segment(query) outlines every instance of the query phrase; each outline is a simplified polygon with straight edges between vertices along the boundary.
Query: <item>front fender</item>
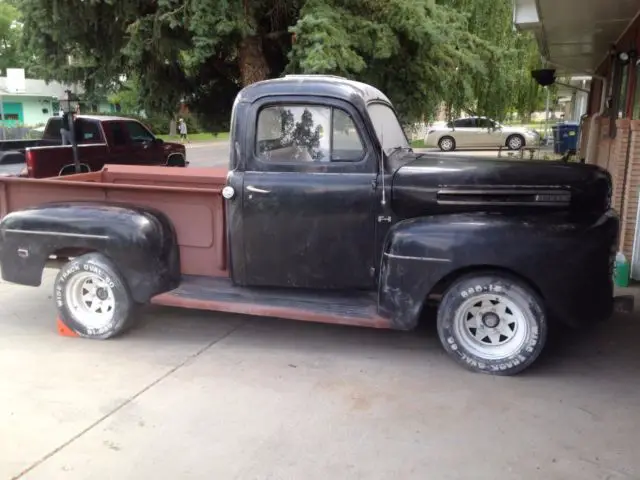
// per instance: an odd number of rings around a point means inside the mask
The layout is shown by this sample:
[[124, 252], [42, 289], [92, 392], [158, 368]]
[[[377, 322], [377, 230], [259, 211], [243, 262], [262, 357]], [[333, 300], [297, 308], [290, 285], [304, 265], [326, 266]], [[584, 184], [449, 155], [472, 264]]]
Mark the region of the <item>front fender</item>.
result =
[[114, 261], [127, 283], [135, 300], [142, 304], [157, 294], [177, 287], [180, 279], [179, 252], [173, 227], [165, 215], [150, 208], [106, 203], [67, 202], [43, 205], [13, 212], [4, 217], [0, 223], [0, 262], [3, 280], [24, 285], [37, 286], [41, 284], [42, 272], [50, 255], [65, 250], [82, 253], [92, 251], [103, 253]]
[[616, 243], [619, 221], [614, 212], [608, 212], [594, 223], [572, 223], [559, 215], [529, 216], [515, 216], [481, 213], [446, 215], [419, 218], [402, 221], [393, 226], [385, 241], [379, 285], [379, 307], [381, 314], [391, 319], [393, 328], [408, 329], [415, 327], [427, 297], [440, 282], [460, 272], [476, 269], [497, 269], [512, 273], [525, 280], [541, 294], [550, 313], [570, 324], [575, 325], [590, 318], [606, 316], [612, 307], [613, 288], [610, 271], [613, 247]]

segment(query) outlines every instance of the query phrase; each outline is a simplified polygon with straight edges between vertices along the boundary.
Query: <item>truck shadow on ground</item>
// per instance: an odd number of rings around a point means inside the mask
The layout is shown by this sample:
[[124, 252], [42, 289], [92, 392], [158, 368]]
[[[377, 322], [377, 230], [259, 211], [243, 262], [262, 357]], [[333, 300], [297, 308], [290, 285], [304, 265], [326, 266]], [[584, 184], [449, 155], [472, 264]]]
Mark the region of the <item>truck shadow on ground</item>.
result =
[[[401, 351], [422, 357], [426, 365], [455, 365], [447, 357], [440, 345], [436, 329], [435, 318], [429, 311], [420, 326], [415, 331], [403, 332], [301, 322], [279, 319], [186, 310], [152, 306], [142, 310], [139, 325], [127, 335], [134, 335], [138, 341], [184, 341], [205, 336], [221, 321], [228, 323], [231, 333], [223, 342], [251, 349], [285, 351], [314, 350], [321, 351], [328, 355], [356, 357], [360, 354], [382, 356], [395, 354]], [[597, 380], [604, 377], [626, 377], [635, 383], [640, 367], [640, 350], [637, 346], [640, 338], [640, 314], [630, 315], [618, 314], [609, 320], [576, 330], [565, 327], [552, 328], [546, 348], [534, 365], [519, 376], [539, 377], [576, 375]]]

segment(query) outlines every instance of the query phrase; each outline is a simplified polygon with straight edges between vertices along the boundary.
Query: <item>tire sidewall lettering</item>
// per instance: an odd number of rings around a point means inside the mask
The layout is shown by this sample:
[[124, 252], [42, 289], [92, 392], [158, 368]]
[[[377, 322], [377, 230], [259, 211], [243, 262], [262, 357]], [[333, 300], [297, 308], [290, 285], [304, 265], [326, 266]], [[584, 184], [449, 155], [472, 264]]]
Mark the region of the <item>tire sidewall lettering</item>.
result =
[[[128, 309], [129, 298], [122, 280], [98, 264], [94, 263], [93, 259], [88, 259], [84, 261], [78, 260], [71, 261], [60, 270], [54, 284], [54, 300], [63, 322], [81, 337], [98, 338], [109, 338], [114, 331], [119, 331], [126, 316], [123, 319], [123, 306], [120, 302], [125, 301], [124, 310]], [[90, 328], [75, 318], [67, 304], [65, 289], [70, 280], [80, 272], [87, 272], [96, 275], [111, 288], [115, 299], [113, 316], [108, 323], [98, 328]]]
[[492, 283], [483, 285], [479, 284], [474, 286], [466, 288], [460, 291], [459, 294], [463, 299], [467, 299], [476, 294], [485, 293], [494, 293], [499, 294], [504, 293], [508, 290], [504, 285], [497, 283]]
[[[502, 375], [507, 375], [519, 372], [531, 364], [539, 354], [546, 338], [546, 321], [539, 298], [516, 283], [508, 280], [491, 276], [469, 278], [462, 280], [445, 293], [442, 300], [438, 315], [438, 329], [442, 344], [447, 352], [456, 360], [473, 371]], [[453, 324], [457, 310], [464, 303], [478, 294], [494, 293], [508, 298], [515, 302], [522, 308], [529, 326], [527, 335], [519, 349], [508, 357], [497, 360], [478, 357], [471, 352], [466, 350], [464, 346], [457, 338]]]

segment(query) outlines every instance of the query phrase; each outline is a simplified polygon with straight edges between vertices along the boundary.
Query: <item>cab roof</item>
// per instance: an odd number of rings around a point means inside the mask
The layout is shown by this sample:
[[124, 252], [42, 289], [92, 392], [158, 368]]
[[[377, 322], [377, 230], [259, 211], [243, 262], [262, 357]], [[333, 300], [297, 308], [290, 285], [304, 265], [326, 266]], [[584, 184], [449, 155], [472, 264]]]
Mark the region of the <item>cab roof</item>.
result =
[[325, 96], [353, 102], [354, 97], [366, 104], [376, 100], [391, 104], [387, 96], [375, 87], [364, 83], [351, 80], [339, 76], [306, 74], [304, 75], [288, 75], [281, 78], [267, 80], [255, 83], [244, 88], [238, 95], [238, 100], [252, 102], [265, 96], [278, 95], [296, 95]]

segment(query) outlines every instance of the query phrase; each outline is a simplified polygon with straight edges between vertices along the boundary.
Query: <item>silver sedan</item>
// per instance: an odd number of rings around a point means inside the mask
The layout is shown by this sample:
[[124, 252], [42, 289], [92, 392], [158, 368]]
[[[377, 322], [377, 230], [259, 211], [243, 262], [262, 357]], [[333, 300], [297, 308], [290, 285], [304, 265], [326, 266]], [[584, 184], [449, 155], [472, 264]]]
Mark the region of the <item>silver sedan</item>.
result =
[[433, 126], [428, 129], [424, 142], [426, 147], [437, 147], [444, 151], [452, 151], [458, 148], [493, 148], [506, 147], [512, 150], [519, 150], [526, 146], [540, 145], [540, 137], [538, 133], [525, 127], [512, 127], [504, 126], [493, 120], [483, 117], [469, 117], [455, 120], [440, 126]]

